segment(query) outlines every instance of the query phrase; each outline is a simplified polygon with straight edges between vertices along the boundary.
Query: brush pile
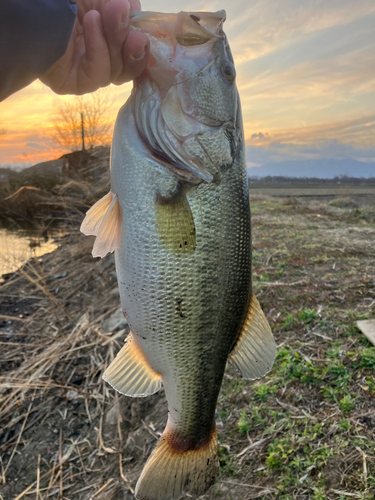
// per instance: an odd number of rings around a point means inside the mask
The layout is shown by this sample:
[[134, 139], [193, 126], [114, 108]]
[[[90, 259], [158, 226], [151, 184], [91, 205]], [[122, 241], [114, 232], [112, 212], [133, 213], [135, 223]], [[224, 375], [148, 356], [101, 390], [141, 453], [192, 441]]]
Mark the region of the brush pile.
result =
[[54, 219], [62, 219], [67, 213], [76, 215], [86, 211], [89, 207], [109, 190], [109, 148], [99, 147], [88, 151], [71, 153], [57, 160], [36, 165], [27, 169], [8, 179], [0, 181], [0, 219], [9, 218], [23, 219], [27, 221]]

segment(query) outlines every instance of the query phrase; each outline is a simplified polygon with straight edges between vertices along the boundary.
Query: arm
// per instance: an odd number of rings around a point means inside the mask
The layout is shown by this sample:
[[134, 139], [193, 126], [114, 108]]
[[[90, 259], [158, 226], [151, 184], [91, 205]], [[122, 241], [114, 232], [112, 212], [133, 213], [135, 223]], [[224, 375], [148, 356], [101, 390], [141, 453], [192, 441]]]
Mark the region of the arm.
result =
[[65, 53], [77, 13], [77, 6], [68, 0], [53, 1], [43, 0], [1, 0], [0, 5], [0, 101], [27, 85], [37, 78], [43, 75], [51, 65]]
[[[0, 15], [0, 30], [4, 24], [9, 28], [0, 33], [0, 100], [30, 83], [38, 77], [55, 92], [59, 94], [82, 94], [94, 91], [111, 83], [120, 84], [139, 76], [147, 65], [149, 42], [144, 34], [130, 30], [130, 10], [140, 10], [139, 0], [76, 0], [78, 7], [78, 15], [76, 16], [77, 6], [68, 0], [1, 0]], [[25, 3], [30, 6], [25, 14]]]

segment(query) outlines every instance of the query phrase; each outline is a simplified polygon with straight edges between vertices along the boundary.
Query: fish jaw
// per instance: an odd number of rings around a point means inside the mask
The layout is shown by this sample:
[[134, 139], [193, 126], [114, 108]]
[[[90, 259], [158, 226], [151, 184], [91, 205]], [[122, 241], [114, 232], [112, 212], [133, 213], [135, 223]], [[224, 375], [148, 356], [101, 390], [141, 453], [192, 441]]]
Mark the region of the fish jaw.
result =
[[150, 38], [150, 59], [146, 71], [137, 79], [134, 89], [134, 113], [139, 133], [152, 152], [165, 160], [178, 175], [189, 182], [210, 182], [221, 177], [221, 169], [226, 168], [233, 163], [234, 155], [241, 130], [236, 128], [239, 100], [235, 82], [235, 72], [231, 52], [222, 28], [226, 16], [224, 10], [217, 13], [188, 13], [170, 14], [144, 13], [135, 14], [132, 20], [132, 27], [142, 31]]
[[[177, 14], [166, 14], [151, 12], [132, 12], [131, 17], [131, 27], [146, 34], [150, 41], [150, 56], [147, 71], [153, 80], [157, 81], [161, 88], [168, 90], [170, 86], [193, 76], [206, 65], [210, 57], [208, 46], [212, 45], [218, 40], [224, 37], [222, 26], [225, 20], [225, 11], [220, 11], [216, 13], [191, 13], [181, 12]], [[194, 53], [192, 58], [192, 49]]]

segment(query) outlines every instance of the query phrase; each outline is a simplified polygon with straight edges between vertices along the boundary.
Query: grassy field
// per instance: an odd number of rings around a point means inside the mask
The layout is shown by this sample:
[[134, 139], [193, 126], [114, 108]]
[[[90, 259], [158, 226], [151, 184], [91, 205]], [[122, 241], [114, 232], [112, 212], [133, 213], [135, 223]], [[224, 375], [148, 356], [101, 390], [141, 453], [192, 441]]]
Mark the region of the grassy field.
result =
[[266, 195], [276, 197], [293, 197], [302, 203], [307, 204], [313, 200], [319, 200], [323, 202], [331, 202], [337, 200], [351, 200], [353, 205], [360, 207], [367, 206], [375, 206], [375, 184], [364, 183], [362, 184], [351, 184], [327, 182], [325, 183], [308, 183], [304, 182], [296, 183], [295, 181], [292, 183], [281, 182], [277, 183], [263, 182], [250, 183], [249, 187], [251, 195]]
[[[375, 318], [375, 207], [342, 209], [315, 201], [308, 204], [253, 195], [252, 206], [254, 289], [272, 327], [278, 346], [277, 359], [271, 372], [262, 380], [251, 382], [241, 379], [233, 368], [227, 367], [217, 411], [220, 469], [216, 484], [201, 499], [212, 500], [248, 500], [258, 498], [272, 500], [373, 499], [375, 495], [375, 349], [356, 327], [356, 320]], [[119, 306], [119, 301], [113, 257], [93, 261], [90, 254], [92, 240], [85, 238], [72, 227], [55, 252], [30, 262], [0, 285], [0, 427], [0, 494], [3, 499], [130, 500], [142, 468], [166, 423], [167, 409], [163, 392], [148, 398], [133, 399], [118, 395], [101, 380], [103, 372], [122, 345], [127, 329], [124, 325], [107, 327], [105, 322]]]

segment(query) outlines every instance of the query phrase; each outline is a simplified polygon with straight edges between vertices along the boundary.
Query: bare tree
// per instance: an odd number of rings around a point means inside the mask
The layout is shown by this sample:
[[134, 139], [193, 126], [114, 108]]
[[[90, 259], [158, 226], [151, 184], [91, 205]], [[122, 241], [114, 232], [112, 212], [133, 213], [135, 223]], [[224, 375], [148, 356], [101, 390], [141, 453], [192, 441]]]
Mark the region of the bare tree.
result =
[[88, 96], [75, 97], [73, 101], [68, 102], [63, 105], [58, 107], [56, 120], [51, 135], [51, 139], [56, 143], [67, 148], [72, 151], [82, 150], [86, 147], [94, 147], [109, 144], [111, 140], [111, 133], [112, 123], [108, 116], [112, 106], [107, 92], [103, 89], [99, 89], [98, 91]]
[[0, 136], [3, 135], [7, 134], [6, 133], [6, 130], [3, 126], [3, 124], [4, 123], [0, 122]]

